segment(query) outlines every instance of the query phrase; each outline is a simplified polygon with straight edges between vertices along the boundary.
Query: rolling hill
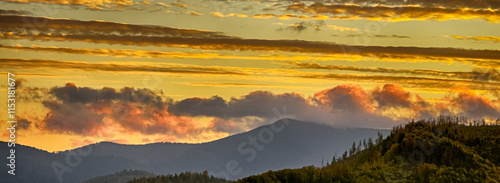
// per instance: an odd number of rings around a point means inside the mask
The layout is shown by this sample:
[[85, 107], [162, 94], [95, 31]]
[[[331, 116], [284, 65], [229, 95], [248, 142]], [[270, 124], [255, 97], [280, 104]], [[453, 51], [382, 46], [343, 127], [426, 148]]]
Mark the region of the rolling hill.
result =
[[[351, 146], [352, 142], [373, 137], [379, 132], [387, 134], [388, 130], [353, 128], [339, 128], [308, 122], [286, 119], [268, 125], [262, 126], [244, 133], [238, 134], [214, 141], [200, 144], [164, 143], [156, 143], [144, 145], [126, 145], [107, 142], [103, 142], [67, 151], [56, 153], [51, 153], [31, 147], [16, 144], [16, 177], [5, 174], [0, 175], [1, 182], [50, 182], [82, 182], [95, 177], [112, 174], [125, 169], [142, 170], [158, 175], [179, 173], [187, 171], [194, 172], [202, 172], [207, 170], [210, 174], [232, 180], [262, 173], [271, 170], [276, 170], [288, 168], [297, 168], [307, 165], [320, 166], [330, 160], [332, 155], [343, 152]], [[0, 152], [2, 156], [7, 157], [7, 144], [3, 141], [0, 145]], [[7, 171], [8, 166], [1, 166], [0, 171]]]

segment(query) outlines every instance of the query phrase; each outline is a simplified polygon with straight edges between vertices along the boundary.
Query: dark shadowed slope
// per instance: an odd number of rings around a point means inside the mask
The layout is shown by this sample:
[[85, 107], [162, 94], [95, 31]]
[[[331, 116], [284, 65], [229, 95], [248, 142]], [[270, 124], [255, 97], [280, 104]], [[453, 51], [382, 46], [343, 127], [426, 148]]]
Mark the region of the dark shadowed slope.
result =
[[[196, 172], [202, 172], [207, 169], [210, 174], [229, 179], [236, 179], [264, 172], [270, 170], [276, 170], [286, 168], [297, 168], [306, 165], [313, 165], [320, 166], [323, 159], [325, 163], [336, 153], [341, 153], [350, 147], [353, 141], [357, 141], [371, 137], [376, 137], [377, 132], [388, 133], [388, 130], [349, 128], [337, 128], [313, 123], [294, 120], [281, 120], [271, 125], [266, 125], [247, 132], [235, 135], [211, 142], [200, 144], [158, 143], [143, 145], [126, 145], [104, 142], [56, 154], [18, 145], [16, 150], [17, 154], [16, 177], [2, 174], [0, 178], [6, 182], [75, 182], [81, 182], [94, 177], [110, 174], [126, 169], [132, 169], [148, 171], [156, 174], [179, 173], [187, 171]], [[7, 157], [7, 143], [0, 143], [0, 150], [1, 154]], [[7, 166], [1, 166], [0, 171], [7, 171]]]
[[149, 177], [153, 177], [155, 175], [153, 174], [145, 171], [137, 170], [124, 170], [119, 172], [112, 174], [109, 175], [96, 177], [91, 179], [84, 182], [82, 183], [124, 183], [135, 180], [140, 179], [145, 179]]

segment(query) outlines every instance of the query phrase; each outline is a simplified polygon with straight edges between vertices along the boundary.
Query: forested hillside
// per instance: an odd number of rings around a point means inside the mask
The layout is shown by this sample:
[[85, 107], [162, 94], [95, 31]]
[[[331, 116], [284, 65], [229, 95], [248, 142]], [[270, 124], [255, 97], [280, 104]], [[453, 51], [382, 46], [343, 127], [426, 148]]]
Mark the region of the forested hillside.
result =
[[500, 182], [500, 130], [499, 119], [493, 124], [487, 124], [483, 121], [471, 121], [464, 118], [450, 117], [440, 117], [432, 120], [412, 121], [407, 124], [394, 127], [390, 135], [385, 140], [381, 134], [378, 139], [354, 143], [350, 150], [338, 157], [334, 157], [331, 163], [324, 167], [309, 166], [298, 169], [286, 169], [278, 171], [270, 171], [260, 175], [251, 176], [237, 181], [241, 183], [300, 182], [391, 182], [395, 181], [412, 182]]
[[130, 181], [127, 183], [227, 183], [232, 182], [226, 180], [209, 175], [207, 171], [206, 171], [202, 173], [196, 173], [186, 172], [178, 174], [174, 174], [164, 175], [154, 177], [146, 178], [146, 177]]
[[146, 177], [151, 177], [155, 175], [149, 172], [138, 170], [124, 170], [119, 172], [112, 174], [109, 175], [96, 177], [91, 179], [84, 182], [82, 183], [124, 183], [132, 180], [141, 178]]

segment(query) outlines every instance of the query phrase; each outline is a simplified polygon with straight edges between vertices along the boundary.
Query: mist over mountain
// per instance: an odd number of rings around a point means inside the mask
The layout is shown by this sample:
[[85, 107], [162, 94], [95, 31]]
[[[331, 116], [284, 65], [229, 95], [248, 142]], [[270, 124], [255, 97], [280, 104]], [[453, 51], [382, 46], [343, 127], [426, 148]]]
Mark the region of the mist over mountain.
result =
[[[52, 153], [26, 146], [16, 144], [16, 175], [1, 174], [0, 178], [6, 182], [81, 182], [99, 176], [111, 174], [125, 169], [140, 170], [151, 172], [157, 175], [179, 173], [187, 171], [194, 172], [202, 172], [207, 170], [209, 174], [232, 180], [273, 170], [288, 168], [298, 168], [307, 165], [321, 166], [330, 160], [334, 154], [339, 155], [350, 147], [354, 141], [377, 137], [378, 132], [388, 134], [389, 130], [354, 128], [338, 128], [309, 122], [305, 122], [289, 119], [282, 119], [272, 124], [262, 126], [244, 133], [234, 135], [214, 141], [200, 144], [170, 143], [157, 143], [142, 145], [126, 145], [107, 142], [103, 142], [57, 153]], [[0, 142], [0, 151], [3, 158], [8, 156], [7, 143]], [[8, 167], [3, 165], [0, 170], [6, 172]]]

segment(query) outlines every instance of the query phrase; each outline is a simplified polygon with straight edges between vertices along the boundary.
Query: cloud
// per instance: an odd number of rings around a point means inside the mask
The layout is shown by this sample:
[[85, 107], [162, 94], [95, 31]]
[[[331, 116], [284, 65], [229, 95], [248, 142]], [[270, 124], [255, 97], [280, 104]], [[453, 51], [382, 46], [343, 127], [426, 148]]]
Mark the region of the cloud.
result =
[[213, 66], [202, 66], [178, 64], [157, 65], [147, 64], [139, 64], [115, 63], [91, 63], [85, 62], [65, 61], [53, 60], [31, 59], [6, 59], [0, 58], [0, 61], [3, 63], [0, 67], [7, 68], [19, 68], [28, 69], [47, 68], [70, 69], [79, 69], [89, 71], [99, 71], [122, 72], [154, 72], [161, 73], [184, 74], [193, 74], [200, 75], [198, 74], [219, 75], [247, 75], [247, 73], [240, 72]]
[[130, 0], [115, 0], [111, 1], [99, 0], [92, 0], [78, 1], [56, 0], [4, 0], [8, 2], [23, 3], [41, 3], [52, 4], [63, 5], [80, 6], [84, 6], [90, 9], [97, 10], [101, 10], [105, 8], [110, 6], [113, 7], [113, 6], [120, 7], [126, 7], [131, 6], [135, 4], [134, 1]]
[[26, 11], [14, 10], [8, 10], [0, 9], [0, 15], [31, 15], [31, 12]]
[[306, 69], [329, 70], [337, 70], [354, 71], [366, 73], [376, 73], [393, 74], [397, 74], [419, 76], [430, 76], [435, 77], [465, 79], [473, 81], [489, 81], [496, 82], [500, 81], [500, 74], [497, 70], [492, 68], [488, 70], [480, 69], [476, 69], [472, 71], [468, 72], [460, 71], [443, 71], [435, 70], [413, 69], [398, 69], [378, 67], [362, 67], [339, 65], [327, 65], [314, 63], [290, 62], [287, 64], [295, 66], [294, 68]]
[[389, 35], [382, 35], [376, 34], [378, 35], [374, 35], [374, 37], [381, 38], [401, 38], [399, 39], [407, 38], [411, 38], [410, 36], [394, 35], [395, 34]]
[[[288, 25], [284, 30], [288, 30], [294, 31], [300, 33], [303, 31], [307, 30], [311, 28], [317, 31], [321, 30], [325, 25], [325, 22], [323, 21], [318, 21], [314, 23], [310, 22], [306, 22], [302, 21], [297, 23]], [[283, 30], [282, 28], [281, 28], [277, 30]]]
[[238, 118], [250, 116], [266, 118], [270, 118], [274, 116], [273, 110], [274, 108], [279, 109], [284, 106], [294, 106], [290, 113], [301, 111], [299, 110], [309, 111], [311, 106], [305, 98], [297, 94], [292, 93], [276, 94], [266, 91], [255, 91], [239, 98], [233, 98], [227, 101], [218, 96], [214, 96], [210, 98], [190, 98], [175, 102], [169, 105], [168, 111], [172, 114], [189, 116], [193, 117], [198, 116], [209, 116], [227, 119], [232, 118]]
[[375, 82], [380, 84], [391, 83], [397, 84], [401, 85], [405, 87], [417, 88], [438, 89], [444, 89], [446, 90], [454, 86], [459, 85], [464, 85], [469, 87], [475, 90], [496, 90], [500, 89], [498, 82], [480, 82], [472, 80], [452, 79], [438, 78], [424, 77], [402, 76], [375, 75], [365, 75], [343, 74], [312, 74], [308, 75], [297, 76], [300, 77], [314, 79], [336, 80], [343, 81], [366, 82]]
[[18, 119], [16, 125], [16, 129], [26, 130], [27, 129], [31, 126], [32, 122], [30, 120], [26, 119]]
[[[354, 127], [389, 128], [395, 124], [414, 118], [418, 119], [432, 117], [439, 115], [464, 115], [475, 118], [485, 118], [494, 119], [500, 116], [500, 105], [496, 104], [485, 96], [477, 96], [471, 89], [453, 87], [453, 92], [447, 97], [433, 101], [427, 101], [418, 95], [413, 96], [410, 92], [395, 84], [386, 84], [368, 91], [357, 85], [340, 85], [317, 92], [313, 96], [307, 97], [294, 93], [286, 93], [278, 94], [267, 91], [255, 91], [243, 96], [226, 99], [216, 96], [208, 98], [193, 97], [175, 101], [148, 89], [138, 89], [125, 87], [118, 90], [106, 87], [99, 89], [84, 87], [78, 87], [71, 82], [62, 87], [53, 87], [45, 94], [51, 97], [43, 99], [42, 105], [50, 111], [41, 121], [37, 123], [37, 127], [55, 133], [61, 133], [103, 137], [110, 139], [117, 134], [131, 133], [147, 135], [162, 134], [169, 138], [187, 137], [202, 133], [221, 133], [232, 134], [246, 131], [281, 117], [275, 112], [292, 115], [295, 119], [331, 125]], [[200, 118], [210, 118], [208, 125], [202, 126], [198, 120]], [[24, 121], [25, 126], [30, 126], [31, 121]]]
[[[355, 50], [353, 50], [351, 55], [342, 55], [338, 54], [334, 55], [330, 54], [320, 55], [311, 55], [307, 56], [301, 55], [293, 56], [285, 56], [276, 54], [271, 56], [268, 55], [252, 56], [224, 55], [212, 53], [194, 53], [174, 52], [152, 51], [129, 49], [101, 49], [79, 48], [55, 47], [42, 47], [38, 46], [24, 47], [22, 45], [10, 46], [0, 45], [0, 49], [7, 49], [21, 51], [35, 51], [51, 53], [72, 54], [77, 54], [103, 56], [126, 57], [164, 58], [185, 58], [208, 59], [230, 59], [253, 60], [293, 61], [302, 61], [319, 60], [323, 61], [332, 60], [343, 60], [347, 59], [352, 60], [359, 60], [370, 59], [369, 56], [363, 57], [359, 55], [354, 55]], [[387, 56], [381, 56], [377, 61], [402, 62], [410, 62], [414, 60], [425, 61], [440, 61], [438, 60], [432, 60], [432, 58], [422, 58], [414, 56], [392, 56], [388, 58]], [[458, 59], [456, 60], [465, 63], [484, 67], [500, 67], [500, 62], [491, 60], [473, 59]], [[307, 68], [308, 67], [318, 69], [341, 69], [330, 66], [307, 66], [301, 63], [300, 68]], [[391, 71], [386, 68], [381, 70], [381, 72], [407, 72], [410, 70], [393, 70]], [[351, 53], [350, 49], [355, 49], [348, 47], [344, 47], [346, 53]], [[447, 75], [455, 75], [450, 72], [444, 74]], [[451, 60], [441, 60], [448, 62]], [[344, 68], [348, 70], [353, 68]]]
[[27, 80], [23, 78], [17, 78], [15, 81], [15, 85], [16, 89], [22, 88], [24, 87], [24, 83], [28, 81]]
[[358, 85], [341, 85], [328, 89], [315, 93], [314, 97], [314, 101], [318, 103], [319, 106], [328, 108], [329, 110], [338, 111], [338, 110], [355, 114], [358, 113], [374, 113], [375, 109], [371, 101], [371, 97]]
[[213, 124], [218, 124], [223, 126], [215, 127], [219, 130], [228, 132], [239, 131], [260, 125], [262, 120], [272, 119], [277, 117], [274, 111], [277, 111], [291, 115], [296, 119], [331, 125], [337, 125], [354, 127], [389, 127], [395, 124], [393, 120], [375, 113], [375, 109], [370, 96], [359, 85], [341, 85], [320, 92], [311, 98], [307, 98], [298, 94], [290, 93], [277, 94], [266, 91], [255, 91], [243, 96], [226, 100], [216, 96], [209, 98], [190, 98], [170, 103], [168, 109], [169, 113], [177, 116], [200, 117], [214, 117]]
[[[405, 87], [416, 88], [429, 88], [442, 89], [446, 90], [455, 85], [464, 85], [476, 90], [496, 90], [500, 89], [498, 83], [500, 80], [500, 75], [496, 69], [483, 70], [477, 69], [471, 72], [449, 72], [426, 70], [413, 70], [382, 68], [371, 68], [321, 65], [293, 63], [301, 68], [318, 69], [328, 69], [349, 70], [363, 72], [390, 73], [395, 75], [370, 75], [348, 74], [334, 74], [318, 72], [292, 71], [281, 69], [246, 68], [236, 67], [210, 66], [204, 66], [181, 64], [153, 64], [149, 63], [133, 64], [129, 62], [84, 62], [29, 59], [31, 60], [19, 59], [4, 59], [0, 58], [1, 64], [0, 68], [14, 68], [33, 69], [48, 68], [66, 70], [100, 71], [115, 72], [137, 72], [160, 73], [180, 75], [184, 75], [188, 74], [193, 75], [218, 76], [232, 75], [233, 76], [246, 76], [258, 74], [272, 77], [277, 76], [295, 78], [320, 79], [329, 80], [333, 79], [345, 81], [357, 82], [394, 83], [399, 84]], [[228, 83], [224, 84], [196, 83], [187, 83], [191, 85], [201, 86], [231, 86], [250, 87], [254, 86], [261, 87], [298, 88], [290, 86], [282, 85], [242, 84]]]
[[287, 7], [287, 11], [294, 11], [316, 15], [317, 16], [323, 14], [330, 14], [332, 19], [364, 19], [380, 21], [399, 21], [422, 20], [435, 20], [439, 21], [454, 20], [482, 19], [492, 23], [498, 23], [500, 20], [497, 15], [500, 13], [497, 9], [472, 9], [460, 7], [456, 8], [447, 7], [425, 7], [417, 5], [400, 5], [396, 6], [384, 5], [379, 4], [375, 5], [345, 4], [329, 4], [315, 3], [308, 6], [303, 3], [295, 3]]
[[[106, 136], [118, 133], [124, 133], [159, 134], [181, 136], [191, 133], [197, 128], [193, 120], [186, 117], [179, 117], [170, 115], [167, 111], [166, 99], [163, 99], [162, 96], [148, 89], [138, 89], [127, 87], [117, 90], [110, 88], [97, 89], [85, 87], [78, 87], [72, 83], [68, 83], [63, 87], [55, 87], [50, 89], [48, 95], [52, 96], [52, 99], [42, 101], [43, 106], [49, 110], [42, 122], [42, 128], [50, 131], [54, 133], [61, 133], [98, 136]], [[117, 127], [121, 128], [121, 132], [115, 132], [110, 130]]]
[[446, 37], [450, 37], [461, 40], [467, 40], [484, 41], [489, 41], [493, 42], [500, 43], [500, 37], [492, 36], [463, 36], [459, 36], [453, 35], [455, 36], [443, 36]]
[[34, 33], [35, 34], [52, 33], [57, 29], [57, 33], [72, 34], [79, 35], [84, 34], [97, 35], [108, 34], [119, 35], [164, 36], [187, 37], [196, 37], [200, 38], [205, 37], [226, 37], [222, 33], [209, 31], [186, 29], [182, 29], [167, 27], [152, 25], [137, 25], [104, 21], [87, 21], [41, 17], [22, 16], [10, 15], [0, 15], [0, 23], [1, 27], [0, 30], [7, 31], [11, 31], [22, 30]]
[[273, 18], [278, 16], [274, 14], [256, 14], [252, 16], [253, 18], [258, 19], [268, 19]]
[[499, 106], [496, 106], [493, 101], [484, 96], [479, 96], [469, 89], [465, 87], [455, 87], [452, 91], [452, 95], [449, 100], [451, 104], [461, 109], [462, 114], [476, 119], [486, 117], [492, 119], [496, 119], [500, 117], [500, 110]]
[[256, 128], [266, 123], [267, 122], [263, 119], [256, 117], [249, 117], [235, 118], [225, 119], [216, 117], [215, 116], [211, 122], [211, 126], [215, 131], [222, 132], [226, 132], [230, 134], [233, 134], [245, 132], [252, 129]]
[[199, 13], [195, 11], [191, 11], [187, 13], [194, 16], [200, 16], [204, 14], [200, 13]]
[[386, 84], [382, 87], [384, 88], [377, 87], [372, 91], [372, 95], [375, 101], [378, 103], [379, 107], [410, 107], [411, 101], [411, 97], [410, 92], [405, 91], [402, 87], [392, 84]]
[[344, 54], [379, 58], [416, 59], [469, 59], [468, 62], [484, 66], [500, 66], [500, 62], [497, 61], [500, 55], [500, 51], [496, 50], [473, 50], [453, 48], [412, 47], [395, 47], [373, 46], [353, 46], [338, 44], [330, 42], [322, 42], [295, 40], [272, 40], [252, 39], [230, 38], [196, 38], [174, 37], [142, 36], [93, 35], [73, 35], [51, 34], [21, 34], [5, 33], [0, 35], [0, 38], [11, 39], [26, 39], [48, 41], [74, 41], [100, 43], [129, 45], [154, 46], [188, 47], [198, 49], [221, 50], [243, 50], [266, 51], [278, 51], [308, 53], [333, 54]]
[[464, 1], [446, 0], [417, 0], [395, 1], [383, 1], [361, 0], [341, 0], [339, 1], [334, 1], [346, 4], [368, 4], [375, 5], [373, 4], [386, 5], [394, 6], [401, 5], [417, 5], [427, 7], [435, 7], [439, 6], [449, 8], [463, 8], [465, 7], [477, 9], [482, 8], [486, 9], [489, 8], [496, 9], [500, 8], [500, 3], [496, 2], [497, 1], [485, 0]]
[[205, 83], [195, 82], [183, 82], [182, 84], [194, 86], [201, 86], [220, 87], [239, 87], [258, 88], [281, 88], [300, 89], [310, 89], [313, 87], [309, 87], [290, 85], [284, 85], [266, 84], [262, 84], [242, 83], [220, 83], [214, 82], [216, 83], [211, 83], [203, 82]]
[[[381, 59], [435, 59], [439, 60], [460, 59], [482, 66], [500, 66], [500, 50], [476, 50], [452, 48], [412, 47], [366, 46], [356, 46], [339, 44], [331, 42], [293, 40], [280, 40], [248, 39], [226, 36], [219, 32], [215, 32], [199, 30], [181, 29], [166, 27], [124, 24], [111, 22], [70, 20], [64, 19], [54, 19], [38, 17], [14, 16], [0, 16], [1, 31], [0, 38], [7, 39], [25, 39], [45, 41], [72, 41], [111, 44], [146, 46], [164, 46], [213, 50], [239, 50], [296, 52], [303, 53], [308, 53], [352, 55], [367, 57], [373, 57]], [[24, 18], [34, 18], [41, 22], [48, 22], [43, 26], [22, 23]]]
[[342, 32], [347, 31], [358, 31], [358, 29], [354, 28], [345, 27], [341, 26], [331, 25], [326, 25], [329, 27], [333, 29], [333, 30], [337, 30]]
[[228, 110], [229, 110], [228, 105], [225, 100], [218, 96], [214, 96], [208, 99], [198, 98], [190, 98], [179, 101], [171, 105], [168, 109], [169, 112], [176, 115], [195, 116], [213, 116], [222, 117], [227, 115], [231, 115]]
[[97, 114], [93, 112], [90, 106], [86, 106], [80, 103], [64, 103], [56, 101], [42, 101], [43, 106], [50, 110], [43, 121], [46, 128], [51, 131], [58, 133], [90, 134], [92, 130], [96, 127], [102, 125], [104, 116], [103, 114]]
[[235, 16], [237, 14], [233, 13], [232, 13], [225, 15], [218, 12], [211, 12], [210, 14], [213, 16], [222, 18], [231, 17]]

